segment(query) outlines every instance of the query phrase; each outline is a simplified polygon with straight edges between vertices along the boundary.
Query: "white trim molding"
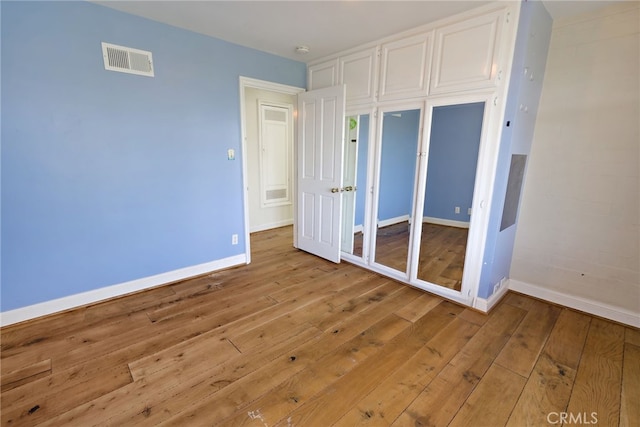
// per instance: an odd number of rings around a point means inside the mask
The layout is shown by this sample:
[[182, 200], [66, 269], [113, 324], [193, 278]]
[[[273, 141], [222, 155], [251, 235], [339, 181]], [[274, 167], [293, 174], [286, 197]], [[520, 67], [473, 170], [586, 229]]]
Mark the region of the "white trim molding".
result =
[[428, 217], [424, 216], [423, 219], [423, 223], [429, 223], [439, 225], [455, 227], [460, 228], [464, 228], [468, 229], [470, 225], [469, 222], [453, 220], [439, 218], [433, 217]]
[[293, 219], [287, 219], [289, 220], [278, 221], [251, 228], [250, 231], [251, 233], [263, 231], [271, 229], [276, 228], [292, 225], [293, 223]]
[[508, 288], [514, 291], [581, 311], [594, 315], [638, 328], [640, 328], [640, 313], [588, 299], [555, 291], [539, 286], [516, 280], [508, 279]]
[[483, 312], [488, 313], [506, 294], [509, 288], [508, 284], [499, 287], [498, 291], [489, 296], [487, 299], [483, 298], [475, 298], [473, 304], [473, 308]]
[[246, 264], [246, 256], [242, 254], [210, 262], [184, 268], [139, 279], [60, 298], [0, 313], [0, 326], [5, 326], [64, 311], [96, 303], [136, 292], [171, 283], [230, 267]]
[[395, 217], [383, 220], [378, 220], [378, 228], [381, 228], [400, 223], [407, 221], [411, 224], [411, 219], [409, 215], [403, 215], [401, 216]]

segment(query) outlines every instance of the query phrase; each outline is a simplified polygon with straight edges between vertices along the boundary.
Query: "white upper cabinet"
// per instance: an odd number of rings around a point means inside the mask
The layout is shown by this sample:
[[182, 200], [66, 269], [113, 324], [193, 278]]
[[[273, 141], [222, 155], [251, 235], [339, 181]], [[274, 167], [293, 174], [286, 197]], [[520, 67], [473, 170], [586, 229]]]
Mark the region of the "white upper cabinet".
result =
[[431, 77], [430, 93], [442, 93], [491, 87], [496, 85], [496, 78], [499, 72], [500, 38], [504, 20], [504, 9], [498, 11], [462, 21], [436, 29], [434, 42], [435, 46]]
[[426, 33], [383, 44], [381, 48], [381, 63], [379, 97], [380, 101], [396, 99], [426, 96], [428, 91], [429, 71], [429, 59], [431, 55], [431, 33]]
[[497, 2], [429, 25], [411, 32], [387, 38], [362, 46], [360, 50], [353, 49], [320, 62], [308, 66], [308, 89], [313, 90], [343, 84], [347, 87], [347, 104], [370, 105], [382, 102], [438, 96], [482, 89], [501, 89], [501, 83], [510, 75], [512, 47], [515, 41], [519, 9], [503, 2]]
[[362, 51], [345, 56], [339, 57], [339, 65], [338, 80], [339, 84], [346, 84], [347, 95], [346, 93], [347, 103], [369, 103], [374, 101], [375, 93], [377, 70], [377, 49], [374, 47]]
[[309, 66], [308, 69], [308, 90], [314, 90], [334, 86], [338, 84], [338, 59], [334, 59], [329, 61]]

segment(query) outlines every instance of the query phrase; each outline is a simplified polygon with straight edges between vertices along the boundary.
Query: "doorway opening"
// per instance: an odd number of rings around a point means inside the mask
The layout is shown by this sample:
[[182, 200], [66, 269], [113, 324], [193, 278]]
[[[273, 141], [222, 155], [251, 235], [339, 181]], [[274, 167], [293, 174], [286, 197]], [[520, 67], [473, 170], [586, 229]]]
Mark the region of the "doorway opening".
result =
[[245, 235], [247, 264], [251, 259], [250, 233], [286, 226], [293, 223], [294, 183], [295, 171], [294, 166], [295, 124], [297, 97], [304, 89], [240, 76], [240, 94], [244, 195]]

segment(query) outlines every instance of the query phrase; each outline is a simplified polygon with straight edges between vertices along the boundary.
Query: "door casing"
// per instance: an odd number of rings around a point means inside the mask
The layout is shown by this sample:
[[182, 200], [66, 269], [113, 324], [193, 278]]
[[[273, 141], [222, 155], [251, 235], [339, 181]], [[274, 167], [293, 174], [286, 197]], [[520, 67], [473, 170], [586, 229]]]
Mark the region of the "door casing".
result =
[[[290, 95], [298, 95], [306, 90], [302, 88], [240, 76], [239, 81], [240, 119], [241, 117], [241, 150], [242, 168], [243, 190], [244, 222], [245, 255], [247, 264], [251, 262], [250, 235], [250, 224], [248, 183], [247, 146], [247, 138], [246, 127], [247, 123], [245, 99], [245, 88], [252, 88]], [[296, 120], [294, 119], [294, 147], [296, 144]], [[294, 166], [293, 189], [293, 194], [295, 194], [295, 164]], [[294, 110], [294, 118], [296, 117], [296, 113]]]

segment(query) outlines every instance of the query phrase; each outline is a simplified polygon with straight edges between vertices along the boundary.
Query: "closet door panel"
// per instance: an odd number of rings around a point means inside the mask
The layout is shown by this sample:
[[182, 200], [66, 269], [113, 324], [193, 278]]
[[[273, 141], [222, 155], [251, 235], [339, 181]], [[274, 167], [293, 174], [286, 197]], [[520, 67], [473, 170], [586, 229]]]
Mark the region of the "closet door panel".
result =
[[328, 61], [308, 66], [308, 90], [315, 90], [335, 86], [338, 84], [338, 59]]
[[347, 103], [355, 104], [358, 103], [369, 103], [374, 101], [377, 70], [377, 50], [375, 47], [363, 51], [339, 58], [339, 84], [346, 84], [347, 92]]
[[437, 29], [435, 33], [435, 48], [430, 92], [434, 94], [483, 88], [495, 86], [498, 69], [499, 48], [504, 12], [498, 11]]
[[426, 96], [428, 91], [429, 60], [431, 51], [430, 33], [427, 33], [384, 44], [381, 49], [381, 70], [379, 96], [381, 101], [397, 99]]

